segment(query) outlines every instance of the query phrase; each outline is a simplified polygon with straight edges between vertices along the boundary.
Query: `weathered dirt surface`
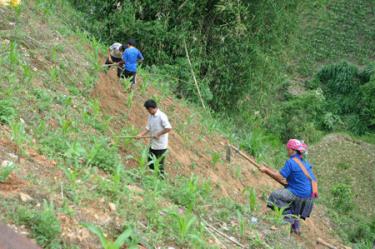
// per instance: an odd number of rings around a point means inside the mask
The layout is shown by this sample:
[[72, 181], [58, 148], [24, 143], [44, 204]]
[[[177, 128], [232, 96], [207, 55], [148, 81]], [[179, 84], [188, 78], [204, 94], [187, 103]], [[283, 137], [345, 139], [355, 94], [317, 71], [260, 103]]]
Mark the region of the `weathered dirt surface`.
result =
[[[199, 136], [205, 134], [202, 127], [198, 125], [192, 125], [188, 132], [191, 135], [186, 139], [174, 129], [170, 136], [169, 154], [167, 158], [168, 162], [166, 168], [169, 177], [175, 177], [179, 175], [189, 175], [193, 173], [204, 179], [211, 181], [216, 188], [218, 195], [229, 196], [238, 201], [244, 201], [244, 196], [243, 191], [248, 187], [256, 188], [258, 194], [265, 190], [270, 191], [281, 186], [266, 175], [260, 173], [257, 168], [239, 155], [234, 152], [232, 154], [232, 159], [230, 163], [225, 162], [225, 146], [221, 145], [227, 141], [217, 133], [209, 136]], [[134, 97], [132, 106], [130, 110], [127, 105], [128, 92], [124, 90], [113, 70], [106, 74], [100, 74], [99, 79], [95, 88], [92, 93], [92, 96], [98, 99], [104, 112], [110, 115], [118, 117], [112, 124], [112, 128], [118, 132], [125, 126], [132, 125], [140, 130], [145, 126], [148, 114], [143, 107], [143, 102], [151, 96], [158, 95], [158, 91], [154, 88], [150, 87], [144, 97], [136, 90]], [[303, 223], [303, 236], [296, 239], [306, 248], [326, 248], [316, 244], [316, 239], [321, 238], [330, 243], [339, 246], [341, 242], [334, 234], [329, 220], [325, 214], [324, 209], [318, 206], [314, 209], [312, 217]], [[172, 126], [177, 126], [179, 122], [183, 122], [190, 118], [191, 113], [187, 107], [179, 105], [171, 96], [160, 100], [159, 107], [163, 111], [169, 116]], [[214, 166], [212, 162], [211, 153], [216, 153], [220, 155], [221, 161]], [[125, 148], [123, 155], [131, 152], [131, 148]], [[138, 87], [143, 83], [139, 76], [137, 83]], [[129, 163], [136, 168], [136, 163]], [[172, 164], [178, 164], [178, 167], [173, 167]], [[263, 212], [267, 212], [264, 204]], [[186, 142], [191, 139], [193, 142]], [[196, 164], [196, 168], [191, 166]]]

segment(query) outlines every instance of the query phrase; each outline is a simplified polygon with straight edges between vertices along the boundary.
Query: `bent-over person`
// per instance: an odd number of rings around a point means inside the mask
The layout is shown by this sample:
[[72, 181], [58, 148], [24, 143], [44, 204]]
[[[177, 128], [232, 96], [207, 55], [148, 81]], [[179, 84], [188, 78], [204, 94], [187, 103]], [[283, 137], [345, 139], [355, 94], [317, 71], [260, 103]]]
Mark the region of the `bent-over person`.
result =
[[121, 75], [123, 70], [122, 65], [119, 63], [122, 62], [122, 55], [125, 50], [125, 48], [121, 43], [115, 42], [108, 48], [108, 53], [107, 58], [105, 62], [105, 65], [107, 65], [106, 71], [107, 69], [107, 72], [112, 65], [113, 64], [117, 64], [117, 76], [120, 78]]

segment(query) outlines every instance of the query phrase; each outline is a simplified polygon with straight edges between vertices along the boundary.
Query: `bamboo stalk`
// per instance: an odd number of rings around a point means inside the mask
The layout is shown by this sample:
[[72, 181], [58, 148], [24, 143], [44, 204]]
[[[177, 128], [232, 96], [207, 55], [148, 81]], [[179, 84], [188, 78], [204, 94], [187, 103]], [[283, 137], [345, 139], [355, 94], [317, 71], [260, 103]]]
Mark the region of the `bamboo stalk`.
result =
[[192, 75], [197, 91], [203, 108], [206, 109], [206, 107], [203, 100], [198, 84], [193, 68], [189, 55], [185, 39], [184, 42], [184, 46], [186, 55], [191, 71]]

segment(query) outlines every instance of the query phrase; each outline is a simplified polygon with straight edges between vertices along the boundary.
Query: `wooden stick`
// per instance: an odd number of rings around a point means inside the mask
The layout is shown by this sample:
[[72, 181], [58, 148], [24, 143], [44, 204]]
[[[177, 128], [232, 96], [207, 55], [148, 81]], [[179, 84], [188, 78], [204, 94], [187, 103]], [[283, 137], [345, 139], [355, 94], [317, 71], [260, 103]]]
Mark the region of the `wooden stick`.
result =
[[139, 136], [141, 137], [133, 136], [116, 136], [116, 138], [154, 138], [151, 136]]
[[[233, 145], [229, 143], [228, 143], [225, 145], [233, 149], [245, 159], [253, 164], [256, 168], [260, 169], [261, 167], [255, 160], [251, 158], [241, 151], [238, 149], [240, 148], [238, 148]], [[224, 145], [226, 144], [222, 143], [220, 144]]]
[[213, 237], [217, 244], [221, 245], [222, 246], [226, 249], [227, 247], [222, 241], [218, 239], [216, 235], [206, 226], [204, 224], [204, 227], [211, 236]]
[[316, 242], [317, 244], [321, 244], [321, 245], [325, 246], [330, 249], [337, 249], [337, 247], [325, 241], [321, 238], [318, 238]]
[[117, 63], [113, 63], [111, 64], [103, 64], [102, 67], [116, 66], [120, 65]]
[[227, 142], [226, 147], [226, 160], [229, 162], [231, 162], [231, 148]]
[[192, 64], [190, 60], [190, 59], [186, 43], [185, 39], [184, 41], [184, 44], [186, 56], [191, 70], [192, 75], [197, 91], [203, 108], [206, 109], [206, 107], [203, 100], [198, 84], [197, 80], [196, 79]]
[[212, 229], [214, 231], [219, 235], [224, 238], [235, 244], [241, 248], [247, 248], [239, 242], [233, 238], [229, 236], [217, 229], [213, 226], [211, 225], [203, 219], [202, 220], [202, 221], [204, 224], [205, 225]]
[[[262, 166], [260, 165], [253, 159], [248, 156], [243, 152], [239, 150], [240, 149], [231, 144], [227, 143], [227, 146], [231, 147], [233, 149], [245, 159], [251, 163], [253, 165], [259, 170], [260, 170]], [[288, 183], [286, 182], [280, 182], [276, 179], [274, 177], [270, 176], [273, 179], [279, 183], [284, 186]], [[221, 142], [221, 145], [225, 145], [225, 144]]]

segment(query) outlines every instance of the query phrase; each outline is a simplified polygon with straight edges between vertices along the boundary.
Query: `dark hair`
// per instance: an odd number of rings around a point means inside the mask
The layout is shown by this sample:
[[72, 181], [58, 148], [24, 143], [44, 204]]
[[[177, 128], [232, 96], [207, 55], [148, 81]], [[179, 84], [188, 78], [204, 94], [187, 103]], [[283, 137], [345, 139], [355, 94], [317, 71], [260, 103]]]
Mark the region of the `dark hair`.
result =
[[136, 42], [134, 38], [133, 40], [132, 38], [128, 40], [127, 44], [132, 46], [136, 46]]
[[125, 51], [125, 45], [123, 43], [120, 48], [121, 51]]
[[157, 108], [157, 103], [152, 99], [148, 99], [150, 100], [145, 101], [144, 106], [146, 109], [153, 108]]

